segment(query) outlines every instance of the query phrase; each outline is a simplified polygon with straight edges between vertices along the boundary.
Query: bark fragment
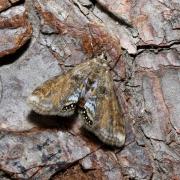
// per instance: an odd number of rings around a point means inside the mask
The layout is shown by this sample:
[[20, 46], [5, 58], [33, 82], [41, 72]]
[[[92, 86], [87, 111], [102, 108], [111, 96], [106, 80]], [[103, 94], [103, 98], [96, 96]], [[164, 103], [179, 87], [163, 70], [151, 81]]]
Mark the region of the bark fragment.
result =
[[20, 6], [13, 7], [0, 14], [0, 57], [2, 57], [6, 55], [11, 54], [15, 52], [21, 47], [31, 38], [32, 28], [27, 18], [27, 13], [23, 5], [18, 5]]

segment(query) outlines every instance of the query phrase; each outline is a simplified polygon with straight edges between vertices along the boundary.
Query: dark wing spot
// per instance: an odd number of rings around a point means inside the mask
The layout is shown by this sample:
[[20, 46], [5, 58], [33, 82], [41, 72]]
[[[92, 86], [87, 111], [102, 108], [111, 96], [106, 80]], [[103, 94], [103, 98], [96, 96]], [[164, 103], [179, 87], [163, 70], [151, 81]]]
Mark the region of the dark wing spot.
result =
[[74, 104], [67, 105], [69, 106], [65, 106], [61, 109], [65, 111], [70, 110], [74, 110], [76, 108], [76, 104], [72, 103]]
[[93, 121], [91, 120], [89, 120], [89, 125], [93, 126], [91, 125], [93, 125]]
[[77, 82], [79, 82], [82, 78], [79, 74], [75, 74], [77, 75], [72, 76], [72, 79], [76, 81]]
[[99, 94], [104, 95], [105, 95], [107, 91], [106, 89], [107, 88], [103, 86], [99, 86], [99, 91], [98, 89], [99, 93]]
[[91, 126], [92, 124], [93, 126], [93, 121], [91, 120], [90, 119], [88, 116], [86, 111], [85, 108], [80, 108], [80, 111], [86, 124]]

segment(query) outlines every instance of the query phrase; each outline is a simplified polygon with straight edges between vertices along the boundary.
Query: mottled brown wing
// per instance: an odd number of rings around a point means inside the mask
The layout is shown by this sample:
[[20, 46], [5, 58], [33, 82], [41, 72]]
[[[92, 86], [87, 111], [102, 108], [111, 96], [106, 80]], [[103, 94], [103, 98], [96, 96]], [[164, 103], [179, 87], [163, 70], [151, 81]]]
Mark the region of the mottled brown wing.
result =
[[27, 98], [28, 103], [34, 111], [40, 114], [47, 115], [52, 115], [69, 116], [73, 114], [75, 110], [76, 106], [76, 104], [81, 96], [81, 92], [86, 81], [87, 78], [91, 72], [91, 67], [94, 65], [93, 60], [86, 62], [78, 65], [71, 70], [64, 74], [55, 77], [45, 82], [40, 86], [33, 91], [31, 95]]
[[95, 79], [94, 80], [92, 79], [93, 83], [91, 86], [90, 90], [86, 93], [85, 103], [80, 112], [81, 112], [84, 122], [84, 127], [96, 135], [100, 140], [109, 145], [113, 145], [119, 147], [123, 145], [125, 141], [125, 136], [124, 121], [119, 103], [115, 93], [113, 80], [112, 79], [110, 73], [107, 68], [103, 67], [102, 68], [97, 74]]

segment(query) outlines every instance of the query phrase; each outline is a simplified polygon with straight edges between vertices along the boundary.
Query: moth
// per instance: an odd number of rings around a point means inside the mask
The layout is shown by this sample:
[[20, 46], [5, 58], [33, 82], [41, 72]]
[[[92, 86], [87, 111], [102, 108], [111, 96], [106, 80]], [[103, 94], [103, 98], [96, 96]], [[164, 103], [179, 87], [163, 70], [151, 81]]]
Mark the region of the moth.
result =
[[45, 82], [34, 90], [27, 100], [28, 103], [35, 112], [44, 115], [49, 115], [70, 116], [74, 114], [76, 110], [79, 112], [82, 121], [83, 127], [96, 135], [100, 140], [106, 144], [114, 146], [120, 147], [124, 144], [125, 140], [125, 136], [124, 119], [122, 115], [121, 109], [115, 92], [113, 80], [111, 76], [107, 62], [104, 58], [98, 57], [78, 65], [71, 70], [64, 74], [55, 77]]

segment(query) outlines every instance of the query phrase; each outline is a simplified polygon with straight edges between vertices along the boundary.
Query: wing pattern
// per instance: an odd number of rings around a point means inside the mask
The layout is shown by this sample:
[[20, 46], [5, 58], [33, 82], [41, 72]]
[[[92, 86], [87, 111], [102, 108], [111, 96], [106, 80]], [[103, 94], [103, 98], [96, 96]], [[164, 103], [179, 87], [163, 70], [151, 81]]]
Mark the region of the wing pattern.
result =
[[77, 107], [82, 117], [83, 122], [83, 126], [88, 130], [95, 134], [101, 141], [107, 144], [119, 147], [123, 145], [125, 141], [124, 119], [122, 115], [121, 109], [115, 93], [113, 81], [107, 65], [105, 60], [101, 58], [95, 58], [87, 62], [78, 65], [74, 68], [66, 73], [55, 77], [54, 78], [43, 83], [40, 87], [36, 88], [28, 98], [28, 102], [34, 111], [41, 114], [50, 115], [69, 116], [73, 114]]

